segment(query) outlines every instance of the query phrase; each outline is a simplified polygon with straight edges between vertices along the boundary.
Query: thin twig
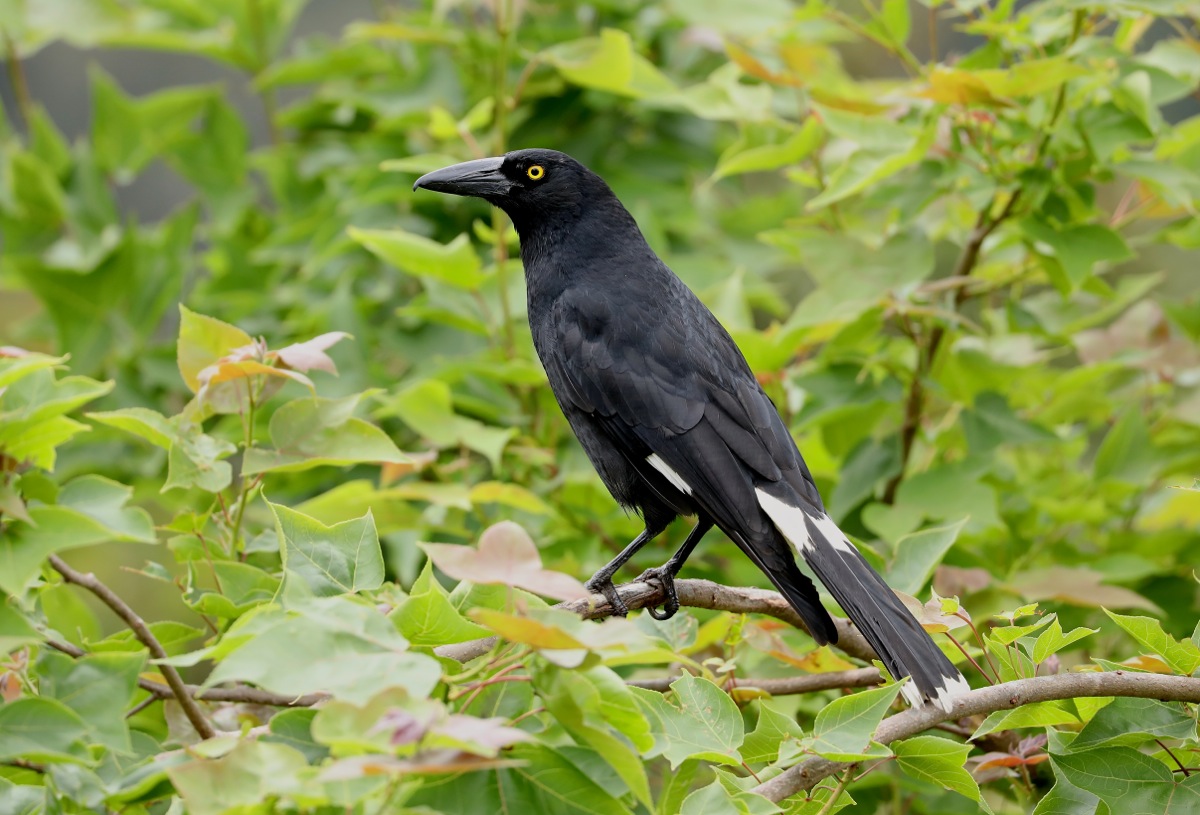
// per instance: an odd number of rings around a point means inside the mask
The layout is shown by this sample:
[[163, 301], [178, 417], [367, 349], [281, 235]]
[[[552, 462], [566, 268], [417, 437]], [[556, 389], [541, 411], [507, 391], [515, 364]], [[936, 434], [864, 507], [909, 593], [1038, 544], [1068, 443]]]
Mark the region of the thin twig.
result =
[[[76, 584], [90, 591], [123, 620], [155, 659], [166, 659], [168, 655], [163, 647], [141, 618], [116, 594], [92, 574], [83, 574], [72, 568], [56, 555], [51, 554], [48, 559], [51, 565], [67, 582]], [[164, 664], [159, 667], [173, 694], [197, 733], [204, 739], [211, 738], [217, 734], [212, 725], [205, 717], [174, 666]]]
[[[905, 412], [901, 432], [901, 453], [898, 471], [888, 480], [881, 499], [883, 503], [894, 504], [898, 488], [904, 477], [925, 407], [924, 378], [931, 372], [946, 331], [945, 324], [939, 323], [932, 328], [925, 349], [918, 348], [918, 358], [905, 403]], [[993, 218], [991, 212], [997, 202], [994, 196], [979, 213], [976, 222], [958, 259], [950, 279], [966, 281], [975, 268], [984, 242], [1001, 223], [1011, 215], [1021, 194], [1020, 188], [1012, 193], [1002, 211]], [[964, 285], [955, 289], [951, 311], [956, 314], [968, 296], [968, 288]]]
[[32, 127], [32, 117], [34, 113], [34, 106], [27, 82], [23, 64], [18, 53], [16, 44], [7, 31], [2, 31], [5, 49], [8, 73], [18, 107], [27, 130]]
[[1155, 738], [1154, 740], [1167, 754], [1171, 758], [1178, 768], [1178, 769], [1186, 777], [1190, 777], [1190, 772], [1182, 763], [1175, 754], [1161, 739]]
[[841, 796], [845, 790], [851, 777], [854, 768], [851, 764], [842, 774], [830, 797], [822, 807], [817, 815], [828, 815], [828, 813], [833, 812], [837, 801]]
[[126, 719], [131, 718], [149, 706], [161, 700], [158, 695], [152, 693], [124, 714]]
[[[1200, 678], [1115, 671], [1072, 673], [1018, 680], [972, 691], [957, 698], [949, 713], [930, 705], [902, 712], [884, 719], [872, 739], [883, 744], [911, 737], [944, 722], [1010, 709], [1037, 702], [1090, 697], [1128, 697], [1200, 703]], [[843, 770], [847, 764], [822, 758], [810, 758], [750, 791], [776, 802], [814, 787], [822, 780]]]
[[[681, 606], [744, 613], [759, 613], [779, 619], [802, 630], [808, 631], [800, 617], [779, 593], [756, 588], [723, 586], [706, 580], [684, 579], [674, 581]], [[849, 656], [866, 661], [879, 658], [861, 634], [846, 618], [833, 617], [838, 634], [837, 648]], [[631, 610], [661, 604], [664, 593], [659, 585], [635, 581], [617, 586], [618, 595]], [[436, 647], [435, 655], [467, 662], [485, 654], [495, 645], [496, 637]], [[612, 609], [602, 595], [592, 595], [585, 599], [562, 603], [555, 607], [571, 611], [586, 619], [599, 619], [612, 616]]]

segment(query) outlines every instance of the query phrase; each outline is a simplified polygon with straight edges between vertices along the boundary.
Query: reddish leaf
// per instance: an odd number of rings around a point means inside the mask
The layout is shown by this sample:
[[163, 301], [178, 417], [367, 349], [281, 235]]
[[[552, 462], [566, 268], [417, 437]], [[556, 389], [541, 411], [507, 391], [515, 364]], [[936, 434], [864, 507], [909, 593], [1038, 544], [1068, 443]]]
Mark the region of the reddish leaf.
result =
[[337, 371], [333, 361], [324, 351], [343, 339], [351, 338], [350, 334], [340, 331], [323, 334], [303, 342], [293, 344], [279, 350], [271, 352], [270, 356], [276, 358], [290, 369], [301, 371], [320, 370], [336, 375]]
[[976, 768], [977, 773], [993, 768], [1002, 767], [1034, 766], [1041, 763], [1050, 758], [1048, 754], [1043, 753], [1027, 757], [1004, 753], [987, 753], [979, 757], [979, 762]]
[[962, 568], [942, 565], [937, 567], [933, 580], [933, 589], [942, 597], [962, 597], [968, 594], [981, 591], [989, 586], [992, 581], [992, 576], [987, 570], [980, 568]]
[[0, 698], [6, 703], [14, 701], [22, 695], [22, 687], [18, 675], [10, 671], [0, 673]]
[[421, 544], [437, 567], [451, 577], [479, 584], [500, 584], [518, 587], [537, 594], [561, 600], [579, 599], [588, 596], [588, 592], [579, 581], [569, 575], [544, 569], [537, 548], [524, 529], [512, 522], [505, 521], [490, 527], [481, 537], [478, 548], [447, 544]]
[[510, 746], [518, 742], [532, 740], [530, 734], [506, 724], [504, 718], [478, 718], [473, 716], [458, 714], [451, 714], [432, 729], [431, 736], [435, 745], [439, 743], [438, 739], [445, 739], [475, 754], [491, 757], [497, 754], [500, 749]]
[[[901, 601], [918, 620], [924, 629], [931, 634], [947, 632], [967, 625], [967, 621], [955, 614], [948, 613], [943, 610], [942, 599], [936, 595], [929, 601], [923, 604], [916, 598], [902, 592], [896, 591], [897, 595]], [[960, 608], [959, 612], [969, 618], [965, 610]]]

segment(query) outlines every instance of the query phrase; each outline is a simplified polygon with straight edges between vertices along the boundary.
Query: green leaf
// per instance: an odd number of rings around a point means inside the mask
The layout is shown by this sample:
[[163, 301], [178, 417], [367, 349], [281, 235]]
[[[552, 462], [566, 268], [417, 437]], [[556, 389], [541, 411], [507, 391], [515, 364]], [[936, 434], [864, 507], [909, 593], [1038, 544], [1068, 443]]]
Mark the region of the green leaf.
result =
[[[222, 460], [237, 451], [235, 445], [203, 433], [197, 425], [187, 423], [169, 449], [167, 478], [162, 488], [163, 492], [176, 488], [197, 488], [217, 494], [232, 483], [232, 468], [230, 464]], [[184, 419], [180, 416], [179, 423], [185, 423]]]
[[[206, 630], [174, 621], [164, 620], [146, 624], [151, 632], [169, 655], [181, 653], [186, 650], [186, 646], [205, 635]], [[85, 641], [86, 650], [97, 653], [139, 653], [146, 650], [146, 646], [139, 641], [131, 630], [125, 629], [97, 641]]]
[[1186, 710], [1177, 704], [1169, 704], [1150, 699], [1130, 698], [1116, 698], [1099, 710], [1079, 733], [1070, 746], [1071, 753], [1102, 746], [1122, 745], [1135, 747], [1152, 738], [1183, 739], [1195, 739], [1197, 734], [1196, 721]]
[[964, 518], [960, 521], [945, 526], [929, 528], [903, 536], [897, 543], [896, 552], [887, 573], [887, 583], [897, 590], [913, 595], [924, 586], [957, 538], [968, 519]]
[[361, 518], [329, 526], [288, 507], [268, 502], [274, 514], [285, 575], [304, 581], [314, 594], [324, 597], [378, 588], [382, 583], [384, 575], [383, 556], [371, 511]]
[[1140, 408], [1125, 411], [1106, 435], [1097, 452], [1093, 467], [1094, 474], [1097, 479], [1108, 479], [1135, 484], [1143, 484], [1154, 476], [1162, 463], [1152, 443], [1143, 412]]
[[1081, 721], [1068, 702], [1058, 701], [1049, 701], [1026, 705], [1012, 710], [996, 711], [988, 715], [972, 735], [972, 740], [996, 732], [1021, 728], [1042, 728], [1058, 725], [1075, 725]]
[[[637, 752], [651, 749], [654, 743], [647, 720], [639, 710], [631, 691], [611, 669], [600, 666], [581, 672], [566, 672], [552, 664], [534, 675], [538, 691], [548, 711], [577, 742], [592, 747], [613, 769], [639, 802], [648, 808], [652, 806], [649, 783], [644, 765]], [[615, 735], [610, 728], [615, 728], [632, 742], [633, 747]]]
[[1097, 809], [1100, 804], [1099, 799], [1089, 793], [1075, 787], [1061, 777], [1061, 773], [1057, 773], [1058, 777], [1054, 786], [1038, 803], [1034, 810], [1034, 815], [1096, 815]]
[[[49, 554], [115, 539], [136, 540], [142, 539], [124, 537], [96, 519], [69, 507], [51, 506], [35, 506], [28, 510], [33, 523], [12, 522], [0, 538], [0, 589], [17, 595], [38, 572], [41, 564]], [[145, 513], [138, 508], [137, 513]]]
[[111, 533], [114, 539], [147, 543], [153, 543], [157, 541], [152, 520], [147, 512], [141, 508], [124, 506], [133, 495], [132, 488], [98, 475], [85, 475], [74, 479], [63, 486], [58, 495], [58, 506], [72, 509], [96, 521]]
[[14, 357], [0, 357], [0, 388], [4, 388], [25, 377], [39, 370], [51, 369], [62, 364], [68, 359], [64, 356], [59, 357], [36, 353], [27, 353]]
[[42, 697], [56, 699], [77, 713], [91, 733], [91, 741], [123, 754], [133, 752], [124, 712], [132, 699], [145, 658], [144, 654], [113, 653], [89, 655], [76, 659], [48, 650], [40, 656], [37, 669], [40, 678], [39, 691]]
[[771, 171], [800, 162], [814, 151], [819, 145], [822, 133], [819, 121], [814, 117], [809, 117], [803, 126], [781, 143], [756, 146], [743, 149], [736, 145], [721, 156], [713, 173], [712, 181], [746, 173]]
[[1157, 620], [1149, 617], [1121, 615], [1106, 609], [1106, 614], [1140, 644], [1151, 652], [1159, 655], [1176, 671], [1183, 675], [1190, 675], [1200, 667], [1200, 647], [1189, 640], [1180, 642], [1164, 632], [1161, 623]]
[[673, 769], [692, 757], [716, 763], [738, 766], [740, 762], [736, 753], [745, 738], [744, 725], [736, 704], [727, 694], [710, 681], [686, 674], [671, 684], [677, 704], [670, 702], [660, 693], [636, 688], [630, 689], [643, 709], [657, 743], [654, 752], [667, 758]]
[[908, 0], [883, 0], [880, 10], [880, 19], [884, 28], [894, 43], [901, 44], [906, 43], [910, 32], [911, 22]]
[[1007, 69], [976, 71], [974, 75], [980, 78], [995, 96], [1018, 98], [1040, 95], [1055, 90], [1068, 80], [1089, 75], [1089, 69], [1083, 65], [1072, 62], [1066, 55], [1048, 58], [1024, 60]]
[[[817, 285], [816, 290], [806, 296], [786, 323], [784, 330], [836, 322], [850, 322], [887, 297], [890, 291], [903, 290], [931, 275], [934, 268], [933, 246], [923, 233], [912, 231], [896, 233], [877, 246], [869, 245], [854, 237], [815, 231], [788, 230], [764, 233], [765, 240], [795, 253]], [[849, 267], [857, 270], [854, 276], [844, 274]]]
[[430, 379], [407, 387], [389, 399], [386, 408], [380, 413], [398, 416], [415, 431], [440, 448], [464, 446], [483, 455], [498, 469], [501, 455], [506, 445], [518, 433], [515, 428], [502, 428], [486, 425], [476, 420], [460, 416], [454, 412], [452, 393], [448, 384], [439, 380]]
[[310, 785], [308, 793], [320, 795], [321, 787], [309, 781], [308, 765], [303, 754], [289, 746], [257, 740], [239, 740], [233, 750], [218, 758], [208, 759], [202, 758], [168, 768], [167, 772], [175, 788], [186, 804], [189, 815], [220, 815], [233, 808], [254, 807], [266, 800], [276, 797], [303, 794]]
[[199, 373], [236, 349], [251, 345], [254, 339], [241, 329], [217, 319], [193, 312], [181, 304], [179, 308], [181, 320], [177, 346], [177, 359], [179, 370], [187, 386], [193, 393], [199, 390], [201, 384], [197, 378]]
[[964, 411], [961, 419], [970, 450], [974, 454], [986, 454], [1001, 444], [1017, 444], [1055, 441], [1057, 437], [1049, 431], [1018, 416], [1010, 406], [1006, 396], [992, 391], [976, 394], [973, 408]]
[[110, 392], [114, 386], [113, 382], [100, 382], [83, 376], [68, 376], [58, 380], [52, 370], [41, 368], [19, 379], [0, 391], [0, 452], [19, 462], [28, 462], [47, 471], [53, 470], [56, 459], [56, 448], [79, 433], [90, 429], [85, 425], [67, 418], [65, 414], [86, 403]]
[[741, 747], [741, 756], [746, 763], [772, 763], [778, 759], [781, 746], [785, 741], [791, 740], [800, 741], [804, 736], [803, 728], [790, 716], [778, 709], [778, 703], [772, 700], [765, 699], [758, 701], [758, 719], [755, 729], [747, 735]]
[[198, 590], [184, 597], [185, 602], [197, 612], [229, 619], [235, 619], [256, 607], [272, 600], [278, 595], [281, 583], [280, 579], [262, 569], [236, 561], [214, 561], [212, 569], [221, 587], [221, 592]]
[[341, 399], [298, 398], [284, 404], [272, 416], [269, 429], [274, 449], [250, 448], [245, 454], [244, 474], [255, 474], [268, 471], [283, 472], [301, 471], [324, 465], [344, 466], [357, 463], [407, 463], [411, 461], [380, 428], [351, 415], [361, 400], [370, 393], [355, 394]]
[[0, 656], [4, 656], [16, 649], [28, 644], [39, 641], [40, 637], [37, 631], [21, 612], [14, 605], [12, 599], [6, 596], [0, 596]]
[[269, 723], [270, 733], [260, 739], [266, 742], [286, 745], [302, 753], [310, 764], [320, 764], [329, 754], [328, 748], [317, 743], [312, 737], [312, 725], [318, 711], [311, 708], [292, 708], [279, 711], [272, 716]]
[[1115, 263], [1130, 259], [1134, 255], [1121, 236], [1110, 228], [1097, 224], [1076, 224], [1060, 228], [1038, 220], [1026, 219], [1021, 225], [1033, 244], [1033, 248], [1040, 254], [1058, 262], [1049, 264], [1048, 269], [1053, 283], [1065, 294], [1079, 288], [1092, 274], [1096, 263]]
[[[440, 678], [441, 670], [436, 659], [407, 651], [407, 642], [375, 607], [344, 597], [329, 597], [304, 600], [291, 612], [272, 607], [241, 617], [225, 634], [210, 655], [219, 662], [207, 681], [209, 685], [232, 680], [246, 681], [275, 692], [296, 696], [325, 691], [348, 701], [361, 703], [385, 688], [405, 687], [413, 697], [426, 697]], [[187, 664], [207, 652], [198, 652], [179, 664]]]
[[120, 429], [144, 439], [163, 449], [170, 449], [177, 432], [170, 419], [155, 411], [145, 408], [134, 407], [102, 412], [92, 412], [85, 414], [86, 418]]
[[1095, 633], [1099, 630], [1079, 627], [1066, 634], [1063, 631], [1056, 614], [1049, 627], [1044, 630], [1037, 638], [1032, 651], [1032, 659], [1037, 665], [1069, 645]]
[[471, 487], [469, 498], [472, 504], [495, 503], [539, 515], [552, 514], [553, 510], [537, 495], [530, 490], [516, 484], [490, 481], [480, 483]]
[[539, 61], [554, 66], [567, 81], [588, 88], [636, 98], [666, 96], [676, 92], [673, 83], [651, 63], [633, 50], [632, 39], [627, 32], [605, 27], [599, 37], [590, 37], [557, 44], [539, 54]]
[[728, 788], [719, 778], [710, 784], [688, 795], [679, 811], [679, 815], [767, 815], [784, 811], [778, 806], [764, 797], [745, 791]]
[[[414, 645], [437, 646], [487, 637], [491, 634], [489, 630], [465, 618], [450, 600], [447, 592], [432, 576], [432, 561], [427, 560], [421, 575], [408, 598], [389, 614], [401, 633]], [[418, 585], [424, 587], [423, 591], [418, 591]]]
[[991, 809], [982, 797], [978, 784], [965, 767], [966, 759], [972, 748], [970, 744], [961, 744], [935, 736], [918, 736], [891, 744], [899, 767], [909, 776], [957, 793], [973, 801], [984, 811], [990, 813]]
[[90, 735], [89, 728], [80, 716], [60, 701], [45, 698], [27, 697], [0, 705], [0, 760], [20, 759], [37, 762], [64, 762], [92, 763], [87, 746]]
[[1071, 785], [1097, 796], [1114, 812], [1123, 815], [1190, 815], [1200, 807], [1200, 775], [1175, 779], [1168, 767], [1151, 757], [1127, 747], [1110, 747], [1065, 754], [1050, 754], [1053, 766]]
[[400, 230], [376, 230], [347, 227], [347, 233], [350, 238], [384, 261], [413, 276], [431, 278], [463, 289], [476, 290], [489, 277], [481, 269], [480, 260], [467, 235], [462, 233], [449, 244], [442, 244], [425, 237]]
[[411, 806], [423, 805], [440, 812], [521, 813], [556, 815], [629, 815], [633, 812], [565, 757], [563, 752], [544, 744], [517, 744], [508, 753], [508, 757], [519, 763], [513, 766], [487, 772], [480, 771], [437, 776], [428, 779], [407, 803]]
[[916, 133], [874, 117], [867, 117], [822, 107], [821, 112], [827, 127], [837, 135], [864, 144], [864, 148], [854, 152], [832, 173], [824, 190], [805, 205], [806, 211], [812, 212], [843, 200], [918, 163], [925, 158], [936, 137], [936, 130], [931, 124]]
[[872, 742], [872, 736], [899, 692], [900, 684], [892, 684], [884, 687], [860, 692], [839, 698], [822, 708], [816, 718], [813, 731], [811, 749], [823, 757], [838, 761], [851, 761], [865, 757], [879, 757], [888, 755], [887, 748], [880, 750]]

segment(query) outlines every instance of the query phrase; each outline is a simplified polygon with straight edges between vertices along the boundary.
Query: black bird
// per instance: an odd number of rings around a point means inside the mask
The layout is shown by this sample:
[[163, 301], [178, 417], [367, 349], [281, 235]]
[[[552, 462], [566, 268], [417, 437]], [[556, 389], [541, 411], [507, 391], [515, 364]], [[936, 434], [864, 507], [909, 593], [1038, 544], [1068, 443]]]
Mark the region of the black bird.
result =
[[508, 214], [518, 232], [527, 285], [528, 313], [533, 341], [557, 401], [599, 475], [618, 502], [641, 513], [646, 529], [588, 582], [588, 588], [604, 595], [618, 614], [628, 611], [611, 582], [613, 574], [637, 551], [680, 515], [696, 515], [699, 522], [668, 563], [642, 576], [660, 581], [665, 592], [663, 620], [679, 609], [673, 579], [704, 534], [715, 524], [761, 569], [803, 619], [817, 643], [836, 642], [837, 631], [811, 580], [798, 569], [794, 555], [800, 555], [862, 632], [895, 678], [912, 677], [902, 690], [912, 705], [927, 699], [948, 711], [952, 697], [969, 689], [963, 677], [824, 511], [822, 500], [790, 433], [729, 334], [705, 305], [653, 252], [630, 214], [600, 177], [562, 152], [532, 148], [454, 165], [423, 175], [413, 187], [484, 199]]

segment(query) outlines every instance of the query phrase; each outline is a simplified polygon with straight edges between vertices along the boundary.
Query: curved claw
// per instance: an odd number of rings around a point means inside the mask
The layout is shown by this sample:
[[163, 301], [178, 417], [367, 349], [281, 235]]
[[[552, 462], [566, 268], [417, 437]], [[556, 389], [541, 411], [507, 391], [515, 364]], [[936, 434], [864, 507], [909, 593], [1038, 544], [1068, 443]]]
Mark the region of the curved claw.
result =
[[665, 566], [646, 570], [637, 580], [643, 582], [657, 582], [662, 586], [664, 595], [663, 608], [661, 612], [652, 606], [645, 606], [646, 612], [655, 619], [661, 621], [668, 620], [676, 614], [680, 607], [674, 581], [674, 575]]
[[595, 576], [584, 584], [585, 589], [595, 594], [603, 595], [612, 609], [612, 615], [623, 617], [628, 615], [629, 609], [626, 603], [621, 599], [611, 578], [598, 579]]

